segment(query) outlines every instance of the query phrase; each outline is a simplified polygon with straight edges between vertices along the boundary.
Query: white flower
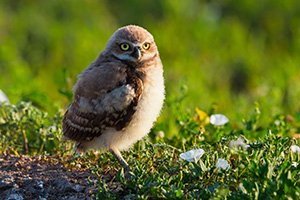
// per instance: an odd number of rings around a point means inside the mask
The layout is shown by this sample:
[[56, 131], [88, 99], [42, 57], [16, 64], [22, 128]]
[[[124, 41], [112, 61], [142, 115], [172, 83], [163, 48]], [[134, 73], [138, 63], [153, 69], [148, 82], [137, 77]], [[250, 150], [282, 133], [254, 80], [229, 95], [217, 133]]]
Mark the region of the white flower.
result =
[[195, 149], [193, 150], [188, 151], [184, 153], [182, 153], [180, 154], [180, 158], [188, 161], [189, 162], [193, 162], [195, 160], [196, 163], [205, 152], [203, 149]]
[[157, 138], [164, 138], [164, 132], [162, 131], [160, 131], [155, 134]]
[[227, 123], [228, 121], [229, 123], [229, 119], [225, 116], [221, 114], [213, 114], [215, 115], [211, 115], [210, 118], [210, 123], [217, 126], [221, 126]]
[[226, 160], [222, 159], [218, 159], [216, 166], [217, 170], [218, 168], [220, 172], [221, 168], [225, 170], [227, 170], [231, 167], [230, 166]]
[[0, 102], [5, 102], [9, 103], [9, 100], [5, 93], [0, 89]]
[[278, 126], [280, 125], [280, 121], [279, 120], [275, 120], [274, 123], [277, 127]]
[[233, 149], [233, 148], [237, 148], [241, 147], [241, 148], [246, 150], [250, 148], [250, 145], [249, 145], [245, 143], [243, 138], [239, 137], [236, 141], [230, 141], [229, 143], [229, 147]]
[[48, 126], [48, 131], [53, 132], [57, 131], [57, 130], [56, 126], [50, 126], [49, 128]]
[[296, 162], [292, 162], [292, 166], [297, 167], [298, 165], [298, 163]]
[[291, 147], [291, 151], [296, 154], [300, 154], [300, 147], [296, 145], [292, 145]]

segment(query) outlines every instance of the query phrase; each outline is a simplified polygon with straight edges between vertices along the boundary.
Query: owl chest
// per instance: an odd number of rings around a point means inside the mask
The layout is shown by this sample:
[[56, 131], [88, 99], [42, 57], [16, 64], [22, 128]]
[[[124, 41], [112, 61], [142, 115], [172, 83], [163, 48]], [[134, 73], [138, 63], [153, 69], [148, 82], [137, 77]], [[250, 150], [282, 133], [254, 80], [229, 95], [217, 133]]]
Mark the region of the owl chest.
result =
[[163, 104], [164, 98], [164, 83], [162, 75], [162, 71], [161, 73], [151, 73], [148, 75], [144, 81], [143, 88], [143, 93], [137, 105], [137, 109], [133, 117], [132, 121], [129, 125], [129, 128], [132, 127], [139, 129], [145, 129], [143, 128], [149, 129], [151, 128], [154, 121], [155, 121], [159, 114]]

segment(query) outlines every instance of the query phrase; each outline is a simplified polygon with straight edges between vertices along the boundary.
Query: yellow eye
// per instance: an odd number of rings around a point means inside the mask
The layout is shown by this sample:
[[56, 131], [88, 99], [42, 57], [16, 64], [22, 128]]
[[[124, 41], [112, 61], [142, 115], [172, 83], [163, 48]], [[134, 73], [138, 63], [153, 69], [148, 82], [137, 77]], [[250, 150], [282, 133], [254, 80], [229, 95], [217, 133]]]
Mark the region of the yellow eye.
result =
[[121, 50], [126, 51], [129, 49], [129, 44], [125, 43], [122, 43], [120, 46]]
[[144, 43], [143, 46], [144, 49], [147, 50], [150, 48], [150, 43]]

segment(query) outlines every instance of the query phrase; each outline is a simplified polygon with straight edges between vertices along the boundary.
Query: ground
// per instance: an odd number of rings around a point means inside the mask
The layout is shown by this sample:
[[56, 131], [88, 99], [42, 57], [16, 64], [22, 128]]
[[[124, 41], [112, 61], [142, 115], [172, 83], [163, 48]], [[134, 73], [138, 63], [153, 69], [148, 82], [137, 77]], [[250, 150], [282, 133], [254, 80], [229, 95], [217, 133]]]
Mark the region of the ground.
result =
[[[88, 179], [95, 183], [100, 178], [94, 174], [87, 168], [82, 167], [78, 164], [71, 169], [60, 162], [58, 160], [57, 156], [41, 156], [37, 157], [6, 155], [0, 155], [0, 199], [9, 199], [13, 200], [30, 199], [44, 199], [51, 200], [58, 199], [63, 200], [92, 199], [96, 199], [93, 193], [96, 189], [96, 187], [89, 183]], [[104, 175], [107, 180], [111, 179], [112, 175], [109, 173]]]

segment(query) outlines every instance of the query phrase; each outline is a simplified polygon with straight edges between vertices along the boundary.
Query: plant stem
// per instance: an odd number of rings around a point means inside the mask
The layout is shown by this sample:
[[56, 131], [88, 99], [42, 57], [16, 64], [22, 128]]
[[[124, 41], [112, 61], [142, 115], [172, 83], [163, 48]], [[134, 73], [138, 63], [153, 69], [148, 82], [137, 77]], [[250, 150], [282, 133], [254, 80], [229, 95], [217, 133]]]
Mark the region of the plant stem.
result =
[[25, 131], [23, 128], [22, 131], [21, 130], [24, 140], [24, 145], [25, 153], [28, 154], [28, 144]]

